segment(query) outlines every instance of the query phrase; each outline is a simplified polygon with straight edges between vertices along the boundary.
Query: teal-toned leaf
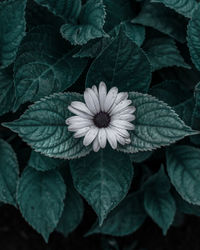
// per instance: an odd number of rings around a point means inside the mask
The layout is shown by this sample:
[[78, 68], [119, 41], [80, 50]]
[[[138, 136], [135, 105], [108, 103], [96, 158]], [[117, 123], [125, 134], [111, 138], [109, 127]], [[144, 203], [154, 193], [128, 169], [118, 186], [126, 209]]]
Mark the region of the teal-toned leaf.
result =
[[132, 19], [134, 15], [134, 10], [132, 9], [131, 2], [128, 0], [103, 0], [104, 5], [105, 3], [106, 15], [106, 20], [104, 28], [107, 31], [113, 30], [112, 29], [123, 21]]
[[151, 0], [151, 2], [163, 3], [166, 7], [168, 7], [185, 16], [186, 17], [191, 18], [194, 11], [197, 6], [197, 1], [195, 0], [176, 0], [178, 1], [170, 0]]
[[175, 214], [176, 210], [176, 204], [172, 196], [169, 192], [167, 193], [160, 193], [155, 191], [157, 190], [155, 190], [150, 189], [145, 192], [144, 199], [144, 203], [145, 209], [146, 211], [149, 215], [158, 225], [162, 230], [165, 236], [174, 219]]
[[64, 38], [69, 41], [74, 45], [81, 45], [86, 44], [89, 40], [106, 36], [106, 34], [103, 29], [103, 26], [105, 22], [105, 15], [106, 15], [104, 6], [102, 0], [88, 0], [84, 6], [82, 8], [79, 19], [79, 24], [65, 23], [67, 24], [62, 25], [60, 30], [63, 37]]
[[143, 202], [141, 193], [133, 193], [125, 198], [108, 216], [101, 227], [96, 222], [87, 234], [88, 235], [94, 234], [95, 233], [99, 233], [111, 235], [116, 236], [124, 236], [132, 233], [139, 229], [144, 222], [147, 216], [144, 210]]
[[8, 0], [6, 1], [0, 2], [0, 45], [1, 49], [0, 54], [0, 68], [4, 68], [11, 64], [15, 59], [18, 48], [19, 45], [22, 39], [25, 34], [26, 23], [25, 20], [25, 14], [26, 0]]
[[143, 151], [145, 152], [141, 152], [130, 154], [131, 161], [137, 163], [142, 163], [142, 162], [147, 160], [147, 159], [151, 157], [152, 153], [152, 151], [145, 151], [147, 152]]
[[66, 187], [63, 179], [61, 175], [56, 170], [52, 170], [48, 172], [42, 173], [44, 172], [34, 170], [33, 168], [27, 167], [23, 172], [21, 177], [19, 181], [17, 193], [17, 201], [22, 215], [29, 224], [38, 232], [42, 235], [46, 242], [47, 242], [50, 234], [55, 228], [62, 214], [63, 209], [64, 205], [63, 201], [65, 197]]
[[141, 151], [146, 151], [151, 150], [165, 146], [169, 145], [185, 137], [191, 135], [199, 133], [194, 131], [181, 120], [178, 116], [168, 105], [152, 96], [135, 92], [129, 92], [129, 98], [133, 104], [137, 108], [135, 114], [136, 118], [134, 122], [135, 126], [135, 130], [131, 131], [130, 135], [131, 137], [131, 143], [126, 146], [120, 146], [118, 149], [123, 152], [130, 153], [135, 153]]
[[175, 66], [187, 68], [191, 67], [187, 64], [186, 64], [177, 47], [176, 46], [175, 41], [171, 38], [154, 38], [146, 41], [143, 47], [149, 59], [152, 66], [152, 70], [154, 71], [159, 70], [165, 67], [170, 67]]
[[145, 30], [144, 26], [139, 25], [131, 23], [132, 22], [124, 22], [122, 25], [123, 28], [126, 35], [134, 42], [140, 47], [143, 43], [145, 39]]
[[0, 140], [0, 200], [1, 202], [10, 204], [16, 206], [16, 190], [19, 173], [18, 164], [16, 156], [14, 151], [10, 145], [5, 141], [1, 139]]
[[170, 36], [180, 42], [185, 42], [186, 32], [185, 33], [185, 28], [187, 23], [184, 17], [178, 14], [172, 10], [159, 3], [151, 3], [148, 1], [146, 1], [143, 6], [141, 11], [138, 16], [131, 21], [136, 24], [140, 24], [146, 26], [151, 27], [161, 32]]
[[80, 223], [82, 219], [84, 211], [84, 207], [82, 199], [76, 190], [74, 189], [72, 181], [71, 176], [65, 168], [65, 172], [67, 172], [67, 174], [65, 174], [65, 180], [67, 187], [67, 192], [65, 200], [65, 204], [63, 212], [59, 222], [56, 229], [59, 232], [63, 233], [65, 237], [71, 232], [75, 230], [76, 228]]
[[[195, 129], [200, 130], [200, 83], [198, 83], [195, 88], [195, 102], [192, 116], [191, 121], [192, 127]], [[196, 136], [192, 136], [191, 139], [192, 142], [197, 145], [200, 145], [200, 135], [194, 135]]]
[[12, 75], [12, 71], [11, 73], [9, 68], [0, 71], [0, 116], [12, 110], [13, 105], [14, 103], [15, 95], [14, 84]]
[[198, 70], [200, 71], [200, 4], [199, 4], [197, 9], [194, 12], [191, 20], [189, 21], [187, 33], [187, 37], [188, 45], [192, 61]]
[[47, 95], [67, 89], [77, 80], [87, 64], [87, 60], [71, 57], [75, 53], [74, 49], [70, 51], [66, 50], [67, 46], [60, 36], [56, 34], [52, 27], [48, 26], [39, 26], [31, 31], [24, 39], [21, 44], [15, 64], [14, 71], [16, 94], [16, 100], [14, 110], [16, 110], [23, 103], [30, 101], [35, 101]]
[[167, 169], [171, 182], [174, 186], [179, 194], [188, 202], [196, 205], [200, 205], [200, 168], [200, 149], [191, 146], [182, 145], [178, 146], [174, 146], [170, 148], [167, 152]]
[[81, 0], [35, 0], [37, 3], [45, 7], [46, 7], [54, 14], [61, 17], [62, 18], [66, 21], [72, 21], [77, 19], [80, 13], [81, 9]]
[[48, 157], [34, 151], [32, 151], [28, 164], [28, 166], [29, 166], [39, 171], [46, 171], [58, 168], [63, 162], [63, 160], [52, 158]]
[[65, 120], [72, 115], [68, 109], [68, 105], [73, 101], [83, 101], [83, 97], [81, 95], [73, 93], [62, 93], [58, 94], [55, 94], [49, 97], [43, 99], [30, 106], [28, 110], [17, 120], [9, 123], [4, 123], [4, 125], [20, 135], [22, 139], [30, 145], [36, 151], [44, 154], [47, 156], [51, 157], [69, 159], [84, 156], [90, 152], [90, 147], [83, 146], [82, 139], [76, 139], [73, 137], [73, 133], [69, 132]]
[[70, 162], [70, 167], [73, 180], [75, 187], [78, 191], [87, 201], [92, 207], [98, 216], [100, 226], [104, 220], [107, 216], [110, 211], [118, 205], [121, 200], [125, 197], [129, 189], [132, 180], [133, 174], [133, 168], [129, 156], [125, 154], [114, 151], [109, 148], [104, 149], [106, 150], [102, 150], [97, 153], [93, 152], [86, 157], [82, 159], [74, 160]]
[[117, 86], [121, 91], [131, 91], [131, 90], [143, 92], [147, 92], [151, 79], [151, 67], [147, 58], [143, 51], [131, 40], [126, 36], [122, 29], [121, 29], [118, 35], [114, 40], [93, 62], [88, 72], [86, 82], [86, 86], [90, 87], [94, 84], [98, 85], [103, 80], [109, 88], [113, 86]]

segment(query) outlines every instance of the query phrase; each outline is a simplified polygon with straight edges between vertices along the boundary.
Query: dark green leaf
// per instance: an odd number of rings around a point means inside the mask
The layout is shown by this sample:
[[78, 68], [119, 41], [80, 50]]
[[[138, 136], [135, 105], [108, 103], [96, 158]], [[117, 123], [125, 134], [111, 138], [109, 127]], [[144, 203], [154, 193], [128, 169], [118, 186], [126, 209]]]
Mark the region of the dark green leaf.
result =
[[47, 242], [50, 234], [55, 228], [62, 214], [63, 209], [64, 205], [63, 201], [65, 197], [66, 187], [64, 183], [63, 179], [59, 173], [55, 170], [43, 173], [44, 172], [34, 170], [33, 168], [28, 167], [23, 172], [19, 182], [17, 193], [17, 201], [19, 205], [20, 210], [23, 216], [29, 224], [43, 236], [46, 242]]
[[73, 137], [73, 133], [69, 132], [65, 120], [72, 115], [68, 109], [68, 105], [73, 101], [81, 101], [84, 99], [81, 95], [73, 93], [63, 93], [55, 94], [49, 97], [43, 99], [30, 106], [28, 110], [17, 120], [10, 123], [3, 124], [20, 135], [24, 141], [28, 143], [33, 149], [46, 155], [46, 156], [60, 158], [69, 159], [84, 156], [90, 152], [90, 147], [83, 146], [82, 139], [76, 139]]
[[0, 201], [6, 203], [16, 206], [16, 189], [19, 173], [18, 164], [17, 159], [15, 153], [9, 144], [5, 141], [1, 139], [0, 140]]
[[0, 2], [0, 26], [1, 24], [0, 33], [0, 68], [4, 68], [11, 64], [15, 59], [18, 48], [19, 45], [22, 39], [25, 34], [26, 23], [25, 20], [25, 14], [26, 0], [8, 0], [6, 1]]
[[[194, 107], [191, 121], [192, 125], [193, 128], [199, 130], [200, 130], [200, 83], [198, 83], [195, 88], [195, 103]], [[199, 145], [200, 145], [200, 135], [196, 135], [192, 137], [191, 136], [191, 140], [194, 144]]]
[[31, 156], [29, 160], [28, 165], [29, 166], [39, 171], [46, 171], [50, 170], [55, 169], [60, 166], [63, 162], [63, 160], [52, 158], [50, 158], [34, 151], [32, 151]]
[[151, 157], [152, 153], [151, 151], [146, 151], [148, 152], [143, 151], [145, 152], [141, 152], [130, 154], [131, 161], [135, 162], [136, 163], [140, 163], [146, 160]]
[[141, 12], [139, 14], [136, 18], [134, 18], [132, 22], [138, 24], [151, 27], [158, 30], [159, 31], [170, 36], [180, 42], [185, 42], [185, 38], [186, 34], [185, 29], [187, 23], [184, 17], [180, 15], [177, 14], [177, 13], [161, 4], [157, 3], [149, 3], [149, 1], [146, 1], [142, 8]]
[[151, 0], [151, 2], [154, 2], [163, 3], [165, 6], [175, 10], [177, 12], [185, 16], [186, 17], [191, 18], [193, 13], [193, 12], [197, 6], [197, 4], [196, 0], [176, 0], [178, 1], [170, 0]]
[[30, 101], [35, 101], [47, 95], [67, 89], [77, 80], [87, 64], [87, 60], [71, 57], [76, 52], [72, 50], [69, 52], [64, 48], [68, 46], [55, 32], [51, 26], [39, 26], [31, 31], [23, 40], [16, 59], [14, 71], [16, 94], [17, 99], [15, 103], [15, 111], [23, 103]]
[[106, 83], [108, 87], [116, 86], [122, 91], [131, 91], [131, 90], [143, 92], [147, 92], [151, 79], [151, 68], [148, 60], [146, 56], [142, 50], [131, 40], [127, 37], [122, 29], [121, 29], [118, 35], [108, 47], [95, 59], [90, 68], [88, 72], [86, 82], [86, 86], [90, 87], [94, 84], [98, 85], [102, 80]]
[[60, 30], [63, 37], [64, 38], [69, 41], [74, 45], [81, 45], [86, 44], [89, 40], [97, 38], [106, 36], [106, 34], [103, 29], [103, 26], [105, 22], [105, 15], [106, 15], [104, 7], [103, 2], [102, 0], [88, 0], [87, 2], [82, 8], [79, 19], [80, 19], [80, 24], [77, 24], [67, 23], [61, 26], [61, 30]]
[[183, 145], [179, 146], [174, 146], [170, 148], [167, 152], [167, 170], [172, 183], [176, 189], [179, 194], [188, 202], [196, 205], [200, 205], [200, 174], [199, 176], [200, 170], [200, 150], [194, 147]]
[[141, 193], [136, 193], [128, 196], [121, 202], [117, 208], [116, 208], [110, 213], [105, 221], [101, 227], [96, 222], [87, 234], [88, 235], [94, 234], [95, 233], [99, 233], [111, 235], [116, 236], [124, 236], [132, 233], [139, 229], [140, 227], [143, 223], [146, 218], [146, 214], [144, 210], [142, 197]]
[[97, 153], [93, 153], [93, 152], [86, 157], [82, 159], [75, 160], [70, 162], [72, 176], [74, 183], [75, 187], [78, 191], [87, 201], [91, 205], [95, 211], [99, 218], [99, 224], [102, 224], [104, 220], [107, 216], [110, 211], [118, 205], [121, 200], [125, 197], [129, 189], [132, 180], [133, 174], [133, 168], [129, 156], [112, 150], [109, 148], [104, 149], [106, 150], [101, 150]]
[[135, 92], [130, 92], [129, 97], [136, 109], [135, 115], [136, 119], [134, 123], [135, 125], [135, 130], [131, 131], [131, 143], [126, 146], [120, 146], [118, 149], [123, 152], [130, 153], [135, 153], [141, 151], [146, 151], [151, 150], [165, 146], [169, 145], [189, 135], [197, 134], [197, 132], [193, 130], [182, 121], [178, 116], [168, 105], [152, 96]]
[[145, 39], [145, 28], [143, 26], [131, 23], [132, 22], [124, 22], [122, 25], [123, 28], [126, 35], [134, 42], [140, 47], [143, 43]]
[[146, 41], [143, 48], [147, 54], [148, 57], [152, 66], [152, 71], [163, 69], [161, 68], [168, 67], [176, 66], [180, 67], [189, 68], [191, 67], [187, 64], [186, 64], [177, 47], [173, 39], [171, 38], [154, 38]]

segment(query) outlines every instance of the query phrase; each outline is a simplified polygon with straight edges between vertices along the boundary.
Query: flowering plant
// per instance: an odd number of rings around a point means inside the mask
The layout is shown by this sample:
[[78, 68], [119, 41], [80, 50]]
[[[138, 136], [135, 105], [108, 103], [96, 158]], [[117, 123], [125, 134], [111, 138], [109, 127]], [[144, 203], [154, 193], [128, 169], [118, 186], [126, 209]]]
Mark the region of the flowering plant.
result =
[[0, 201], [15, 206], [30, 225], [48, 241], [49, 236], [54, 230], [62, 233], [66, 236], [75, 230], [82, 221], [84, 210], [83, 198], [91, 206], [98, 218], [86, 235], [101, 233], [114, 236], [124, 236], [133, 233], [142, 226], [148, 215], [160, 227], [165, 235], [179, 212], [193, 214], [200, 210], [200, 141], [199, 137], [200, 123], [200, 97], [199, 93], [200, 69], [200, 6], [195, 0], [170, 1], [166, 0], [141, 1], [121, 0], [48, 0], [5, 0], [0, 2], [0, 105], [1, 124], [0, 143]]

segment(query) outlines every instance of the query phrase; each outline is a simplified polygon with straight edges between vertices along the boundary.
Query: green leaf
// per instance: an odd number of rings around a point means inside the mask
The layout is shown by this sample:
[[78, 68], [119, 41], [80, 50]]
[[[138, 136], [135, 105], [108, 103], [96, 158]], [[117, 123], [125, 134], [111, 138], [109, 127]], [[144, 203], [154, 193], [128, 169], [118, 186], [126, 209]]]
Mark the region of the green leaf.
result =
[[63, 160], [52, 158], [47, 157], [41, 154], [34, 151], [32, 151], [28, 164], [28, 166], [29, 166], [39, 171], [46, 171], [50, 170], [55, 169], [60, 166], [63, 162]]
[[168, 7], [185, 16], [186, 17], [191, 18], [194, 11], [197, 6], [197, 4], [196, 0], [176, 0], [178, 1], [170, 0], [151, 0], [151, 2], [163, 3], [166, 7]]
[[73, 137], [73, 133], [69, 132], [65, 120], [72, 115], [68, 109], [68, 105], [73, 101], [83, 101], [83, 97], [81, 95], [73, 93], [61, 93], [59, 94], [55, 94], [49, 97], [43, 99], [30, 106], [28, 110], [17, 120], [9, 123], [4, 123], [4, 127], [5, 126], [18, 133], [21, 138], [31, 146], [36, 151], [45, 154], [46, 156], [67, 159], [75, 158], [79, 157], [84, 156], [90, 152], [90, 147], [83, 146], [82, 139], [76, 139]]
[[82, 199], [78, 193], [74, 188], [71, 176], [65, 168], [65, 180], [67, 187], [68, 192], [67, 192], [65, 200], [65, 204], [63, 212], [59, 222], [56, 229], [59, 232], [63, 233], [65, 237], [71, 232], [75, 230], [76, 228], [80, 223], [82, 219], [84, 211], [84, 205]]
[[121, 29], [117, 37], [113, 41], [93, 62], [88, 72], [86, 82], [86, 86], [90, 87], [94, 84], [98, 85], [100, 81], [104, 81], [109, 88], [113, 86], [117, 87], [122, 91], [131, 91], [131, 90], [143, 92], [147, 92], [151, 79], [151, 67], [147, 58], [143, 51], [131, 40], [126, 36], [122, 29]]
[[106, 15], [104, 7], [103, 2], [102, 0], [88, 0], [87, 2], [82, 8], [79, 19], [80, 24], [76, 24], [68, 23], [62, 25], [60, 31], [63, 37], [64, 38], [69, 41], [74, 45], [81, 45], [86, 44], [89, 40], [106, 36], [106, 34], [103, 29], [103, 26], [105, 22], [105, 15]]
[[0, 116], [12, 110], [13, 105], [14, 103], [15, 95], [14, 84], [12, 75], [11, 70], [7, 68], [8, 69], [1, 70], [0, 73]]
[[145, 151], [147, 152], [143, 151], [145, 152], [140, 152], [131, 154], [129, 155], [131, 159], [131, 161], [137, 163], [141, 163], [145, 161], [149, 158], [151, 157], [152, 153], [151, 151]]
[[154, 71], [159, 70], [166, 67], [170, 67], [174, 66], [187, 68], [190, 69], [190, 65], [186, 64], [177, 47], [176, 46], [175, 41], [171, 38], [153, 38], [146, 41], [143, 47], [144, 51], [146, 52], [152, 66], [152, 70]]
[[97, 153], [92, 152], [86, 157], [82, 159], [75, 160], [70, 162], [70, 166], [71, 172], [75, 187], [78, 191], [87, 201], [92, 207], [98, 216], [99, 220], [99, 224], [101, 225], [108, 214], [113, 208], [115, 208], [126, 195], [130, 187], [133, 175], [133, 168], [129, 156], [118, 152], [114, 151], [107, 147], [105, 150], [101, 150]]
[[167, 152], [167, 170], [171, 181], [174, 186], [179, 194], [188, 202], [196, 205], [200, 205], [200, 174], [199, 176], [200, 168], [200, 149], [191, 146], [183, 145], [178, 146], [174, 146], [170, 148]]
[[54, 14], [61, 17], [62, 18], [66, 21], [72, 21], [77, 19], [80, 13], [81, 9], [81, 0], [36, 0], [34, 1], [41, 5], [48, 8], [50, 12], [51, 11]]
[[9, 0], [1, 2], [0, 3], [0, 22], [1, 26], [0, 31], [0, 45], [1, 49], [0, 56], [0, 68], [4, 68], [11, 64], [15, 59], [18, 48], [19, 45], [22, 39], [25, 34], [26, 23], [25, 20], [25, 14], [26, 0]]
[[130, 92], [129, 97], [136, 109], [135, 115], [136, 119], [134, 123], [135, 125], [135, 130], [131, 131], [130, 135], [131, 137], [131, 143], [126, 146], [119, 146], [119, 150], [123, 152], [130, 153], [135, 153], [141, 151], [146, 151], [151, 150], [165, 146], [169, 145], [185, 137], [191, 135], [199, 133], [194, 131], [181, 120], [178, 116], [168, 105], [152, 96], [135, 92]]
[[151, 27], [161, 32], [170, 36], [178, 41], [182, 43], [185, 42], [185, 38], [186, 34], [185, 29], [187, 23], [184, 17], [178, 14], [172, 10], [159, 3], [151, 3], [148, 1], [146, 1], [143, 6], [141, 11], [138, 16], [131, 21], [136, 24], [140, 24], [146, 26]]
[[[195, 88], [195, 103], [192, 116], [191, 119], [191, 123], [193, 128], [199, 130], [200, 130], [200, 83], [198, 83]], [[191, 139], [192, 142], [197, 145], [200, 145], [200, 135], [194, 135], [196, 136], [192, 136]]]
[[95, 233], [99, 233], [111, 235], [116, 236], [123, 236], [128, 235], [134, 232], [139, 229], [144, 222], [146, 218], [146, 214], [144, 210], [142, 197], [141, 193], [133, 193], [125, 198], [108, 216], [101, 227], [96, 222], [87, 234], [88, 235], [94, 234]]
[[17, 193], [17, 201], [22, 215], [29, 224], [38, 232], [42, 235], [46, 242], [48, 242], [49, 235], [55, 228], [62, 214], [63, 209], [64, 205], [63, 201], [65, 197], [66, 187], [62, 177], [55, 169], [51, 171], [43, 173], [44, 172], [34, 170], [33, 168], [27, 167], [23, 172], [21, 177], [19, 181]]
[[192, 18], [189, 22], [188, 27], [187, 33], [187, 37], [188, 45], [192, 61], [198, 70], [200, 71], [200, 4], [198, 4], [198, 8], [194, 11]]
[[1, 139], [0, 140], [0, 201], [6, 203], [16, 206], [16, 188], [19, 175], [19, 172], [17, 158], [15, 153], [11, 146], [5, 141]]
[[104, 27], [106, 31], [110, 31], [111, 30], [116, 26], [122, 22], [126, 20], [129, 20], [133, 18], [134, 14], [134, 12], [132, 8], [131, 3], [129, 0], [103, 0], [104, 5], [105, 3], [106, 15], [106, 20], [105, 25]]
[[169, 228], [173, 221], [175, 215], [176, 209], [176, 205], [174, 200], [172, 196], [169, 192], [167, 193], [160, 193], [155, 191], [157, 190], [148, 189], [150, 190], [146, 190], [144, 197], [144, 203], [145, 209], [146, 211], [149, 215], [158, 225], [162, 230], [165, 236]]
[[15, 64], [14, 71], [16, 93], [17, 101], [16, 99], [14, 110], [16, 110], [23, 103], [30, 101], [35, 101], [47, 95], [67, 89], [77, 80], [83, 71], [87, 63], [87, 60], [72, 57], [76, 50], [67, 51], [65, 42], [60, 37], [58, 33], [57, 35], [51, 26], [39, 26], [28, 33], [22, 42]]

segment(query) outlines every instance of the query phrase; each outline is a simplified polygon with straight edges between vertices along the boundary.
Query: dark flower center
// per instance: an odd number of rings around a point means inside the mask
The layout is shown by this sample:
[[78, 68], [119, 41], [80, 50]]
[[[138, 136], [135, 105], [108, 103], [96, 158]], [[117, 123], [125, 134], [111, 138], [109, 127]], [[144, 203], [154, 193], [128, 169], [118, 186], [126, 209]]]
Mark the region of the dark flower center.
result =
[[103, 128], [108, 127], [108, 126], [110, 122], [110, 117], [108, 113], [104, 112], [100, 111], [102, 112], [100, 112], [94, 116], [93, 120], [95, 125], [99, 128]]

